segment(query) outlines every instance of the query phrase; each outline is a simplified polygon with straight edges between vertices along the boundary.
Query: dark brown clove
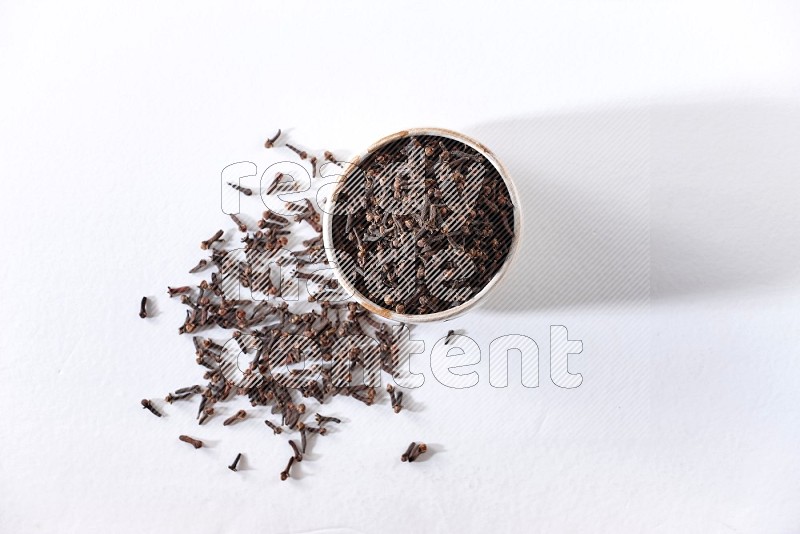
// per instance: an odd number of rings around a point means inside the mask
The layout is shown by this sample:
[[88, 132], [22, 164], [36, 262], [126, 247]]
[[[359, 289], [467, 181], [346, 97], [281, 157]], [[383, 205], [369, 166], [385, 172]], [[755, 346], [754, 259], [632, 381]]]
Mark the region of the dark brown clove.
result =
[[272, 194], [275, 190], [284, 176], [283, 172], [277, 172], [274, 177], [273, 180], [267, 188], [266, 194]]
[[392, 406], [395, 413], [399, 413], [402, 409], [402, 405], [403, 393], [401, 390], [396, 393], [396, 397], [394, 402]]
[[235, 190], [242, 193], [247, 196], [251, 196], [253, 193], [252, 189], [244, 187], [234, 183], [228, 182], [228, 185], [234, 189]]
[[413, 447], [408, 456], [408, 461], [411, 462], [415, 461], [419, 456], [427, 451], [427, 445], [424, 443], [420, 443]]
[[339, 424], [342, 421], [338, 418], [329, 416], [325, 416], [321, 415], [317, 412], [315, 416], [316, 422], [320, 425], [321, 425], [328, 422], [335, 423]]
[[215, 242], [220, 240], [224, 232], [220, 229], [209, 239], [205, 241], [201, 242], [200, 248], [204, 250], [208, 249]]
[[272, 148], [279, 137], [280, 137], [281, 133], [281, 129], [278, 129], [277, 133], [271, 138], [267, 139], [264, 145], [266, 149]]
[[237, 470], [238, 464], [242, 456], [242, 453], [238, 453], [235, 459], [232, 464], [227, 467], [232, 471], [236, 472]]
[[307, 431], [305, 426], [302, 422], [298, 424], [298, 429], [301, 435], [301, 441], [300, 448], [302, 453], [305, 454], [307, 446]]
[[307, 158], [307, 154], [306, 152], [295, 147], [287, 143], [285, 146], [294, 152], [299, 156], [301, 160], [305, 160]]
[[170, 404], [171, 404], [176, 400], [178, 400], [191, 397], [194, 394], [191, 392], [185, 392], [187, 393], [180, 394], [176, 394], [170, 393], [165, 397], [165, 401]]
[[303, 457], [301, 452], [298, 446], [294, 441], [295, 440], [289, 440], [289, 444], [291, 447], [294, 453], [294, 457], [295, 461], [300, 462], [302, 461]]
[[299, 222], [304, 221], [308, 223], [313, 227], [316, 232], [321, 233], [322, 231], [322, 227], [319, 221], [320, 218], [318, 213], [317, 214], [313, 207], [295, 215], [295, 221]]
[[411, 453], [416, 446], [416, 442], [411, 442], [404, 453], [401, 456], [401, 461], [405, 463], [408, 459]]
[[227, 426], [244, 419], [247, 415], [245, 410], [239, 410], [233, 415], [224, 421], [222, 425]]
[[312, 178], [315, 178], [317, 175], [317, 159], [314, 155], [309, 160], [312, 166]]
[[168, 287], [168, 294], [170, 297], [174, 297], [175, 295], [182, 294], [190, 292], [192, 288], [189, 286], [184, 286], [180, 287], [172, 288], [174, 287]]
[[386, 389], [390, 396], [390, 402], [393, 409], [396, 403], [396, 397], [395, 393], [394, 388], [391, 384], [387, 384]]
[[201, 259], [196, 266], [192, 268], [189, 272], [190, 273], [196, 273], [204, 269], [208, 264], [208, 260], [204, 259]]
[[264, 420], [265, 424], [272, 429], [274, 434], [281, 434], [283, 430], [281, 427], [275, 424], [268, 420]]
[[148, 300], [146, 296], [143, 296], [141, 300], [139, 316], [143, 319], [148, 317], [146, 306], [147, 306], [147, 300]]
[[200, 440], [195, 439], [185, 435], [180, 435], [179, 440], [184, 442], [193, 445], [195, 449], [199, 449], [203, 446], [203, 442]]
[[177, 389], [175, 391], [175, 395], [181, 395], [187, 393], [197, 394], [202, 392], [202, 387], [198, 385], [195, 385]]
[[282, 481], [285, 481], [290, 475], [290, 470], [292, 466], [295, 461], [295, 456], [291, 456], [285, 469], [285, 470], [280, 473], [280, 477]]
[[343, 167], [342, 166], [335, 157], [330, 151], [325, 151], [324, 154], [324, 159], [341, 167]]
[[247, 226], [234, 214], [230, 214], [230, 216], [232, 220], [237, 226], [240, 231], [240, 232], [245, 233], [247, 232]]
[[143, 409], [147, 409], [149, 411], [153, 414], [159, 417], [162, 417], [162, 414], [155, 408], [150, 400], [146, 399], [142, 399], [141, 402], [142, 407], [143, 405]]

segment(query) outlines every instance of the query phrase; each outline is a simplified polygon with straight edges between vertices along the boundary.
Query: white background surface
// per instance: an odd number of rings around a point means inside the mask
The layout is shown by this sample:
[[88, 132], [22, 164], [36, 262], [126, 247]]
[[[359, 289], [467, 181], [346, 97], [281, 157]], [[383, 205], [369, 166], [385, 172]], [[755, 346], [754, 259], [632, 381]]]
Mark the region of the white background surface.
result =
[[[390, 5], [372, 2], [322, 3], [1, 3], [0, 8], [0, 153], [2, 244], [0, 370], [3, 429], [0, 441], [0, 532], [47, 532], [312, 532], [528, 531], [541, 532], [796, 532], [800, 525], [798, 309], [800, 134], [800, 11], [793, 2], [718, 2], [499, 2]], [[451, 128], [476, 137], [495, 151], [521, 188], [526, 240], [511, 279], [487, 305], [454, 322], [416, 329], [427, 350], [412, 363], [427, 376], [407, 413], [392, 415], [386, 400], [371, 409], [341, 398], [325, 409], [348, 419], [339, 432], [317, 441], [292, 482], [278, 481], [289, 447], [266, 430], [259, 415], [233, 427], [194, 424], [194, 403], [167, 405], [160, 421], [140, 409], [139, 403], [200, 379], [189, 339], [175, 335], [183, 309], [166, 298], [165, 285], [194, 280], [185, 271], [201, 257], [197, 243], [228, 222], [219, 209], [219, 171], [229, 163], [250, 159], [262, 169], [270, 160], [262, 140], [280, 126], [300, 145], [347, 156], [399, 128], [430, 125]], [[459, 392], [439, 386], [426, 366], [432, 344], [450, 327], [462, 328], [481, 346], [480, 384]], [[494, 389], [487, 380], [490, 340], [511, 332], [535, 338], [542, 353], [539, 388], [525, 389], [513, 373], [508, 389]], [[549, 381], [549, 325], [564, 324], [585, 349], [569, 362], [584, 384], [567, 391]], [[397, 458], [411, 438], [432, 443], [433, 453], [423, 464], [401, 464]], [[136, 316], [142, 294], [156, 298], [157, 317], [144, 322]], [[198, 436], [211, 446], [195, 452], [175, 439], [181, 432]], [[246, 469], [234, 475], [225, 467], [240, 450]]]

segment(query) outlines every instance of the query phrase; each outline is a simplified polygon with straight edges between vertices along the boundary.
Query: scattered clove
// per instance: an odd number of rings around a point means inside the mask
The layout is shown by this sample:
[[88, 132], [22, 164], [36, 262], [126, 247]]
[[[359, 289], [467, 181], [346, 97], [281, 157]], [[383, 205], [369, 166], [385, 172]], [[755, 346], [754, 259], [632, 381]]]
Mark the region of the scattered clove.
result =
[[295, 147], [287, 143], [285, 146], [294, 152], [299, 156], [301, 160], [305, 160], [307, 158], [307, 154], [306, 152]]
[[242, 456], [242, 453], [238, 453], [235, 459], [232, 464], [227, 467], [232, 471], [236, 472], [238, 464]]
[[282, 481], [285, 481], [290, 475], [290, 470], [292, 466], [295, 461], [295, 456], [291, 456], [285, 469], [285, 470], [280, 473], [280, 477]]
[[411, 442], [405, 451], [401, 456], [401, 461], [404, 462], [408, 461], [410, 455], [417, 445], [416, 442]]
[[251, 196], [253, 193], [252, 189], [244, 187], [234, 183], [228, 182], [228, 185], [233, 188], [233, 189], [242, 193], [247, 196]]
[[315, 415], [315, 419], [318, 424], [321, 425], [328, 422], [335, 423], [339, 424], [341, 421], [339, 418], [327, 416], [323, 416], [318, 413]]
[[341, 167], [342, 166], [335, 157], [330, 151], [325, 151], [324, 154], [324, 159]]
[[303, 457], [301, 452], [298, 446], [295, 442], [294, 440], [289, 440], [289, 442], [288, 442], [292, 449], [294, 453], [294, 457], [295, 461], [299, 462], [302, 461]]
[[204, 259], [201, 259], [196, 266], [192, 268], [189, 272], [190, 273], [196, 273], [202, 270], [208, 265], [208, 261]]
[[215, 242], [220, 240], [224, 232], [220, 229], [209, 239], [205, 241], [201, 242], [201, 249], [205, 250], [209, 248]]
[[245, 233], [247, 232], [247, 226], [234, 214], [230, 214], [230, 217], [232, 220], [237, 226], [240, 231], [240, 232]]
[[274, 434], [281, 434], [283, 430], [280, 426], [276, 425], [270, 421], [268, 420], [264, 420], [265, 424], [272, 429]]
[[227, 426], [239, 421], [243, 420], [247, 415], [245, 410], [239, 410], [233, 415], [224, 421], [222, 425]]
[[281, 133], [281, 129], [278, 129], [277, 133], [271, 138], [267, 139], [264, 145], [266, 149], [272, 148], [279, 137], [280, 137]]
[[141, 402], [143, 409], [146, 409], [158, 417], [162, 417], [162, 415], [152, 404], [150, 400], [146, 399], [142, 399]]
[[450, 342], [452, 337], [455, 333], [454, 330], [449, 330], [447, 333], [445, 340], [445, 345], [448, 345]]
[[203, 442], [185, 435], [180, 435], [178, 440], [191, 444], [195, 449], [199, 449], [203, 446]]
[[146, 307], [148, 298], [145, 295], [141, 300], [139, 316], [143, 319], [148, 317], [146, 316], [148, 316]]
[[424, 443], [419, 443], [414, 446], [411, 450], [408, 456], [408, 461], [411, 462], [415, 461], [419, 456], [427, 451], [427, 445]]

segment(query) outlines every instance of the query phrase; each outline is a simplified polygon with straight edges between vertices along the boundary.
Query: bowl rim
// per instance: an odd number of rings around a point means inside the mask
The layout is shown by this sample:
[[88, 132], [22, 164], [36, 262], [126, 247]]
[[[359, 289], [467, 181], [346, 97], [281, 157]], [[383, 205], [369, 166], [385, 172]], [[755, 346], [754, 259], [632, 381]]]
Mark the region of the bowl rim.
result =
[[[461, 315], [483, 301], [490, 291], [495, 288], [506, 275], [516, 256], [521, 237], [522, 219], [518, 192], [505, 167], [490, 149], [481, 143], [461, 133], [442, 128], [428, 127], [406, 129], [384, 137], [375, 142], [364, 151], [350, 159], [346, 164], [335, 185], [334, 190], [326, 204], [322, 218], [323, 240], [326, 256], [337, 280], [358, 303], [371, 312], [386, 318], [403, 323], [425, 323], [449, 320]], [[332, 240], [332, 227], [333, 207], [340, 191], [347, 178], [357, 169], [358, 164], [368, 156], [389, 143], [400, 139], [423, 135], [434, 135], [462, 142], [471, 147], [487, 158], [499, 173], [508, 190], [513, 207], [514, 232], [508, 254], [500, 268], [481, 290], [464, 303], [446, 310], [424, 315], [402, 314], [378, 305], [359, 292], [346, 278], [339, 266]]]

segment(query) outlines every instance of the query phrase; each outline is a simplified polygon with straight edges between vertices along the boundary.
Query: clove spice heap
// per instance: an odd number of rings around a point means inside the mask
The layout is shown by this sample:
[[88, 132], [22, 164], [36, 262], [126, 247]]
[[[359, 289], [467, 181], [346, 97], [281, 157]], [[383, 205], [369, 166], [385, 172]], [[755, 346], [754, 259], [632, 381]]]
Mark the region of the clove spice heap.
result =
[[[317, 426], [309, 425], [310, 403], [321, 405], [334, 396], [343, 395], [370, 406], [375, 403], [378, 389], [364, 379], [384, 372], [395, 378], [401, 371], [398, 353], [403, 325], [381, 319], [353, 301], [333, 277], [323, 247], [319, 213], [311, 201], [313, 193], [309, 190], [309, 198], [286, 203], [284, 210], [266, 209], [254, 225], [248, 225], [244, 216], [230, 218], [236, 227], [226, 232], [221, 229], [199, 244], [209, 254], [188, 271], [205, 277], [199, 282], [167, 288], [168, 298], [177, 299], [185, 308], [184, 320], [177, 330], [179, 335], [191, 335], [197, 364], [202, 367], [205, 384], [183, 387], [166, 395], [166, 403], [196, 401], [198, 425], [214, 423], [220, 404], [245, 396], [255, 411], [267, 406], [272, 419], [279, 419], [279, 424], [267, 418], [264, 422], [273, 435], [300, 435], [301, 448], [290, 438], [287, 452], [293, 453], [280, 479], [289, 479], [292, 463], [301, 461], [310, 435], [326, 435], [325, 425], [342, 421], [334, 416], [315, 415]], [[266, 190], [273, 195], [285, 194], [284, 175], [280, 172]], [[253, 415], [241, 409], [218, 424], [231, 425]], [[392, 409], [398, 413], [402, 407], [402, 393], [392, 394]], [[199, 448], [203, 442], [183, 435], [179, 438]], [[307, 152], [291, 146], [294, 156], [306, 160]], [[150, 400], [144, 399], [141, 405], [160, 416]], [[280, 131], [264, 145], [272, 149], [280, 135]], [[316, 158], [312, 158], [314, 167], [312, 176], [316, 175]], [[325, 159], [329, 162], [333, 156], [326, 152]], [[300, 291], [305, 286], [307, 298]]]

